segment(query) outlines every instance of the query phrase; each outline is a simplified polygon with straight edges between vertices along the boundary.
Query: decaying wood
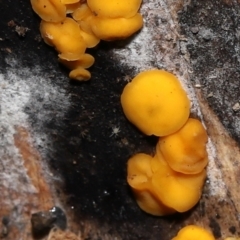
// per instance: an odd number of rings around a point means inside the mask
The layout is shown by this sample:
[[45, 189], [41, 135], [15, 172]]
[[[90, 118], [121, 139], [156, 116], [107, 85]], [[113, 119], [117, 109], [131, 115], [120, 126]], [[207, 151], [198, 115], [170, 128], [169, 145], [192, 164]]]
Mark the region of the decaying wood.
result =
[[80, 236], [77, 236], [77, 235], [73, 233], [68, 231], [69, 230], [65, 231], [61, 231], [60, 229], [52, 229], [52, 231], [50, 232], [48, 237], [47, 240], [81, 240]]
[[[64, 206], [68, 217], [70, 229], [80, 233], [82, 239], [119, 239], [129, 240], [154, 239], [170, 240], [183, 225], [196, 224], [212, 230], [217, 240], [230, 236], [239, 236], [240, 193], [238, 189], [240, 168], [240, 153], [238, 144], [233, 140], [209, 105], [201, 80], [202, 76], [194, 65], [198, 59], [194, 58], [187, 46], [193, 42], [191, 48], [197, 48], [202, 41], [196, 42], [193, 36], [197, 36], [200, 28], [204, 30], [200, 35], [207, 46], [211, 44], [211, 37], [214, 36], [213, 47], [222, 34], [206, 35], [206, 26], [190, 26], [193, 37], [184, 34], [179, 22], [179, 11], [184, 12], [195, 1], [153, 0], [144, 0], [141, 10], [145, 20], [144, 28], [130, 41], [117, 48], [112, 45], [110, 62], [109, 52], [105, 52], [104, 61], [100, 58], [95, 64], [92, 82], [88, 85], [75, 86], [70, 84], [58, 65], [44, 66], [45, 56], [53, 57], [52, 52], [48, 55], [49, 49], [42, 44], [36, 51], [46, 51], [33, 68], [30, 62], [38, 56], [34, 52], [29, 53], [28, 66], [21, 66], [24, 62], [19, 54], [8, 56], [17, 51], [16, 44], [10, 45], [6, 40], [4, 66], [1, 70], [0, 81], [1, 110], [0, 121], [1, 138], [0, 159], [0, 220], [0, 238], [9, 239], [32, 239], [30, 221], [31, 214], [38, 211], [46, 210], [57, 204]], [[123, 116], [119, 104], [119, 96], [122, 88], [137, 72], [151, 68], [163, 68], [177, 75], [192, 101], [192, 116], [203, 120], [209, 135], [208, 149], [209, 155], [208, 177], [200, 203], [191, 212], [172, 218], [153, 218], [139, 211], [125, 186], [126, 182], [122, 172], [118, 176], [118, 180], [108, 178], [116, 168], [125, 168], [127, 157], [143, 148], [145, 137], [132, 128]], [[61, 182], [66, 181], [62, 186], [72, 188], [63, 199], [56, 195], [56, 182]], [[237, 1], [220, 1], [224, 8], [237, 10]], [[90, 191], [95, 190], [97, 195], [84, 193], [90, 198], [85, 200], [85, 195], [73, 196], [82, 190], [81, 187]], [[121, 125], [120, 138], [111, 135], [112, 128]], [[217, 76], [222, 80], [226, 67], [231, 68], [231, 60]], [[25, 33], [27, 37], [35, 27], [38, 34], [37, 21], [35, 26], [26, 26], [31, 30]], [[103, 208], [104, 201], [114, 202], [117, 198], [116, 204]], [[52, 230], [48, 239], [58, 239]], [[112, 73], [118, 79], [107, 78], [108, 73]], [[197, 2], [208, 7], [208, 0]], [[106, 150], [102, 159], [94, 154], [101, 153]], [[202, 11], [202, 20], [206, 18], [206, 11]], [[102, 165], [107, 168], [107, 174], [101, 169]], [[104, 103], [103, 96], [111, 96]], [[87, 215], [85, 208], [93, 210]], [[119, 64], [116, 68], [110, 69], [115, 63]], [[211, 83], [210, 73], [206, 78]], [[97, 152], [95, 146], [102, 146]], [[74, 234], [73, 239], [81, 238]], [[96, 145], [102, 141], [105, 145]], [[59, 235], [68, 234], [60, 231]], [[213, 1], [209, 1], [209, 6], [213, 4]], [[18, 46], [24, 43], [18, 41]], [[116, 165], [111, 165], [114, 159]], [[109, 121], [108, 115], [113, 116]], [[87, 103], [92, 102], [94, 107]], [[29, 15], [31, 11], [29, 2]], [[104, 185], [97, 184], [102, 181]], [[126, 159], [122, 159], [122, 153]], [[101, 160], [101, 164], [95, 166]], [[71, 179], [71, 175], [77, 177]], [[116, 152], [108, 155], [112, 151]], [[105, 212], [110, 214], [105, 216]]]
[[53, 197], [49, 185], [45, 179], [45, 177], [43, 174], [43, 170], [41, 164], [42, 159], [41, 158], [38, 152], [31, 146], [29, 132], [24, 128], [20, 126], [16, 127], [16, 134], [14, 135], [14, 139], [15, 145], [19, 151], [23, 161], [23, 166], [26, 170], [26, 174], [31, 182], [30, 184], [36, 189], [36, 194], [38, 194], [38, 196], [37, 197], [41, 208], [40, 209], [44, 211], [50, 209], [54, 204]]
[[[52, 207], [54, 202], [53, 199], [53, 195], [43, 175], [41, 164], [41, 158], [38, 152], [33, 148], [29, 134], [26, 128], [19, 126], [15, 128], [16, 133], [12, 136], [16, 147], [18, 157], [4, 154], [1, 157], [1, 167], [3, 171], [0, 184], [1, 198], [1, 202], [0, 215], [5, 217], [8, 222], [5, 227], [7, 229], [7, 233], [1, 235], [5, 235], [4, 239], [32, 239], [31, 232], [31, 226], [30, 219], [33, 212], [45, 209], [46, 210]], [[4, 174], [9, 176], [4, 178]], [[2, 223], [2, 232], [4, 228]], [[18, 162], [15, 162], [17, 158]]]

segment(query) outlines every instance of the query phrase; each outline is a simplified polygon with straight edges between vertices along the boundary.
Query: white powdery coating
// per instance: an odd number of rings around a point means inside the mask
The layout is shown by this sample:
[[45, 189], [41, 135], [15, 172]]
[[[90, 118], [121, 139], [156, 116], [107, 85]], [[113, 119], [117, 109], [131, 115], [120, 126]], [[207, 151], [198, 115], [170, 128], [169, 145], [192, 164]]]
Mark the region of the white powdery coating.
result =
[[209, 161], [207, 169], [208, 182], [210, 187], [209, 196], [217, 196], [219, 201], [222, 201], [226, 199], [227, 195], [227, 189], [225, 184], [223, 180], [222, 174], [219, 168], [217, 167], [216, 162], [216, 150], [210, 138], [207, 145], [208, 157], [209, 155]]
[[[15, 126], [21, 126], [31, 131], [31, 127], [29, 123], [29, 117], [25, 112], [26, 106], [36, 106], [36, 108], [39, 112], [33, 113], [39, 118], [44, 118], [44, 111], [39, 111], [44, 104], [58, 105], [57, 109], [61, 108], [63, 110], [68, 107], [69, 103], [67, 95], [62, 89], [60, 90], [58, 86], [54, 86], [44, 79], [46, 79], [46, 74], [40, 70], [41, 68], [36, 66], [34, 69], [19, 67], [19, 62], [15, 59], [6, 59], [6, 62], [11, 65], [4, 74], [0, 73], [0, 131], [1, 135], [0, 146], [0, 189], [2, 190], [1, 199], [4, 204], [9, 205], [13, 208], [15, 204], [19, 210], [26, 204], [24, 197], [24, 195], [33, 194], [37, 191], [32, 184], [23, 165], [22, 157], [19, 152], [14, 143]], [[35, 144], [43, 145], [42, 140], [43, 138], [45, 145], [47, 142], [47, 137], [43, 132], [39, 133], [34, 131], [34, 136], [32, 136]], [[9, 192], [12, 191], [21, 192], [20, 199], [21, 204], [19, 204], [19, 199], [10, 199]], [[40, 95], [42, 98], [40, 103], [34, 97]], [[43, 168], [49, 172], [43, 161]], [[58, 115], [64, 114], [60, 111]]]
[[[115, 49], [114, 53], [117, 59], [124, 65], [132, 67], [135, 75], [142, 71], [155, 68], [164, 69], [171, 72], [177, 76], [188, 95], [191, 100], [191, 111], [194, 115], [199, 117], [203, 122], [203, 118], [194, 89], [191, 83], [190, 75], [191, 71], [189, 55], [186, 46], [187, 39], [180, 35], [177, 15], [174, 9], [175, 2], [171, 0], [147, 0], [142, 2], [141, 13], [144, 19], [144, 27], [134, 38], [131, 42], [121, 49]], [[209, 195], [217, 196], [222, 200], [226, 195], [226, 188], [220, 171], [216, 166], [215, 162], [216, 156], [216, 150], [210, 139], [207, 148], [209, 156], [208, 175], [210, 190]]]
[[[14, 126], [20, 125], [21, 126], [27, 126], [26, 122], [27, 116], [23, 111], [25, 104], [29, 101], [28, 86], [21, 86], [21, 81], [17, 82], [18, 77], [10, 72], [8, 71], [6, 75], [0, 74], [0, 90], [1, 106], [0, 123], [1, 139], [0, 154], [1, 164], [0, 181], [1, 185], [10, 190], [16, 190], [18, 189], [22, 191], [23, 183], [19, 180], [25, 172], [25, 177], [27, 175], [23, 166], [23, 163], [17, 149], [14, 144], [14, 140], [13, 136], [15, 132]], [[35, 190], [29, 188], [29, 191]]]
[[[141, 13], [144, 18], [144, 25], [142, 29], [128, 45], [123, 48], [114, 50], [115, 56], [120, 60], [122, 64], [135, 68], [135, 75], [142, 71], [155, 68], [164, 69], [171, 72], [177, 76], [188, 95], [191, 100], [191, 111], [196, 115], [201, 116], [200, 110], [196, 98], [194, 90], [191, 84], [189, 84], [190, 80], [189, 73], [191, 70], [187, 64], [187, 59], [188, 57], [184, 43], [185, 39], [178, 34], [178, 22], [173, 20], [172, 16], [168, 10], [170, 7], [165, 5], [170, 4], [160, 0], [151, 0], [149, 1], [144, 1], [141, 9]], [[172, 19], [172, 21], [168, 20]]]
[[[151, 30], [146, 24], [147, 20], [144, 16], [144, 26], [138, 34], [131, 40], [129, 44], [127, 44], [124, 48], [116, 49], [115, 48], [114, 53], [122, 62], [122, 63], [135, 68], [135, 74], [141, 71], [152, 68], [152, 61], [155, 60], [156, 55], [154, 54], [153, 56], [151, 46], [153, 45], [152, 42], [152, 37]], [[147, 2], [142, 5], [141, 12], [143, 14], [147, 14], [147, 11], [149, 7], [151, 10], [152, 1], [148, 1], [150, 2], [148, 4]]]

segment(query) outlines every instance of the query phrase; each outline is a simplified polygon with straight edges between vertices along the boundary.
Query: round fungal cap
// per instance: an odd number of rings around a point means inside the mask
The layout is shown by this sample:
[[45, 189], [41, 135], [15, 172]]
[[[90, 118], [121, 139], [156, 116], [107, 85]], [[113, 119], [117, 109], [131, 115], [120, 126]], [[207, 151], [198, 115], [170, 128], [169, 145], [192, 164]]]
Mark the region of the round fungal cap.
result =
[[94, 63], [95, 60], [93, 56], [89, 54], [83, 54], [76, 60], [72, 61], [67, 58], [64, 58], [66, 57], [61, 55], [63, 54], [59, 54], [59, 62], [61, 63], [68, 68], [72, 70], [80, 67], [81, 68], [87, 68], [91, 67]]
[[137, 203], [142, 210], [150, 214], [157, 216], [169, 215], [175, 212], [175, 210], [166, 206], [157, 198], [153, 187], [151, 181], [153, 174], [151, 165], [152, 161], [152, 156], [142, 153], [140, 153], [135, 155], [128, 160], [127, 167], [127, 174], [128, 172], [127, 179], [128, 183], [131, 187], [135, 196]]
[[79, 0], [61, 0], [62, 4], [73, 4], [78, 3], [81, 1]]
[[[201, 173], [195, 174], [184, 174], [176, 172], [170, 168], [168, 164], [165, 161], [162, 156], [157, 155], [154, 157], [155, 165], [155, 171], [152, 177], [152, 184], [156, 194], [163, 204], [169, 207], [174, 209], [178, 212], [185, 212], [189, 210], [196, 205], [199, 200], [201, 196], [202, 187], [203, 187], [206, 176], [206, 172], [204, 169]], [[156, 166], [158, 163], [159, 167], [157, 169]]]
[[120, 39], [124, 39], [130, 36], [142, 28], [143, 24], [143, 20], [141, 15], [140, 14], [136, 14], [136, 15], [130, 18], [113, 18], [115, 19], [108, 18], [96, 17], [92, 17], [91, 22], [91, 29], [92, 31], [99, 39], [107, 41], [111, 41]]
[[148, 213], [155, 216], [161, 216], [170, 215], [176, 212], [175, 210], [166, 206], [149, 191], [138, 191], [134, 189], [133, 188], [133, 192], [135, 196], [136, 200], [137, 203], [140, 208], [147, 213]]
[[81, 5], [81, 3], [79, 2], [75, 2], [77, 3], [69, 4], [65, 4], [66, 8], [66, 13], [69, 14], [73, 14], [73, 12], [77, 10]]
[[136, 14], [140, 7], [142, 0], [130, 0], [132, 1], [126, 0], [100, 0], [102, 1], [96, 0], [87, 0], [87, 3], [91, 10], [97, 16], [109, 18], [117, 18], [121, 17], [128, 18], [132, 17]]
[[91, 77], [91, 73], [87, 70], [83, 68], [78, 68], [73, 70], [69, 73], [69, 77], [74, 80], [82, 81], [86, 81], [90, 79]]
[[80, 7], [75, 10], [72, 15], [73, 19], [76, 19], [74, 20], [79, 21], [87, 18], [91, 16], [94, 16], [93, 12], [91, 10], [86, 3], [84, 3], [80, 5]]
[[206, 166], [208, 162], [208, 156], [206, 148], [206, 144], [208, 140], [207, 134], [201, 122], [197, 119], [189, 118], [185, 125], [179, 130], [171, 135], [160, 138], [156, 147], [157, 152], [161, 152], [164, 158], [168, 163], [171, 168], [176, 171], [187, 174], [193, 174], [200, 173]]
[[121, 96], [121, 102], [124, 113], [129, 121], [131, 122], [143, 132], [147, 135], [165, 136], [173, 133], [179, 130], [186, 122], [190, 113], [190, 102], [186, 93], [181, 86], [177, 78], [172, 74], [163, 70], [148, 70], [139, 74], [129, 83], [125, 87]]
[[137, 190], [146, 190], [149, 186], [150, 181], [151, 183], [152, 172], [150, 163], [152, 157], [149, 155], [142, 153], [140, 153], [135, 155], [128, 160], [127, 167], [128, 176], [127, 177], [128, 184], [133, 188]]
[[178, 232], [177, 236], [172, 239], [173, 240], [208, 240], [215, 240], [215, 239], [212, 233], [209, 231], [201, 227], [194, 225], [189, 225], [183, 228]]
[[53, 23], [49, 22], [41, 21], [40, 27], [40, 31], [43, 38], [46, 43], [52, 46], [54, 46], [59, 53], [64, 53], [68, 55], [73, 55], [73, 59], [72, 60], [76, 59], [76, 55], [80, 56], [84, 53], [86, 49], [86, 45], [81, 35], [80, 31], [79, 26], [73, 19], [69, 18], [65, 18], [63, 22], [57, 23]]
[[201, 192], [206, 176], [206, 171], [204, 170], [198, 174], [193, 174], [189, 175], [176, 172], [171, 169], [160, 153], [152, 157], [146, 154], [141, 153], [133, 156], [128, 162], [127, 173], [128, 171], [127, 179], [128, 183], [132, 189], [139, 207], [148, 213], [160, 216], [172, 214], [177, 211], [180, 212], [185, 212], [192, 208], [200, 200]]
[[96, 46], [100, 41], [100, 39], [93, 34], [87, 32], [81, 29], [81, 28], [80, 26], [80, 31], [81, 35], [84, 40], [86, 44], [87, 48], [92, 48]]
[[50, 22], [58, 22], [63, 21], [66, 17], [66, 6], [60, 1], [62, 0], [31, 0], [31, 4], [33, 9], [40, 17], [42, 19], [45, 21]]

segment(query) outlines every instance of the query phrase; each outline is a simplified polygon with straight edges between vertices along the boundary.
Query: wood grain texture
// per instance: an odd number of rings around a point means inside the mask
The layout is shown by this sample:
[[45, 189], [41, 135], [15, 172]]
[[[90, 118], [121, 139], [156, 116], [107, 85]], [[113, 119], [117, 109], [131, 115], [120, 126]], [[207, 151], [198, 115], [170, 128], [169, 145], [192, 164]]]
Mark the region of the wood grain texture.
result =
[[[18, 152], [14, 153], [18, 155], [17, 162], [15, 156], [4, 156], [6, 157], [1, 163], [1, 168], [7, 170], [2, 172], [1, 177], [2, 180], [0, 184], [1, 198], [0, 216], [5, 218], [7, 222], [5, 226], [7, 233], [1, 235], [6, 235], [3, 239], [32, 239], [31, 232], [31, 224], [30, 222], [31, 214], [37, 211], [50, 209], [53, 205], [53, 195], [47, 182], [44, 177], [41, 165], [41, 158], [37, 150], [33, 148], [28, 130], [25, 128], [20, 126], [16, 126], [16, 131], [13, 137], [16, 148]], [[6, 178], [3, 174], [7, 174]], [[2, 230], [4, 224], [2, 222]]]
[[[1, 137], [0, 160], [0, 190], [2, 194], [0, 201], [1, 235], [8, 239], [32, 239], [30, 225], [31, 213], [47, 209], [58, 204], [65, 209], [69, 222], [69, 228], [80, 235], [84, 239], [113, 239], [136, 240], [155, 239], [170, 240], [180, 228], [188, 224], [196, 224], [212, 230], [217, 240], [229, 236], [239, 235], [239, 166], [240, 162], [238, 142], [239, 134], [238, 121], [240, 112], [234, 112], [231, 107], [236, 103], [239, 89], [238, 76], [238, 24], [237, 15], [239, 7], [238, 1], [198, 1], [144, 0], [141, 10], [145, 20], [145, 25], [142, 31], [128, 41], [113, 43], [103, 43], [97, 48], [92, 50], [97, 62], [91, 69], [93, 78], [87, 84], [75, 84], [69, 81], [66, 71], [58, 66], [56, 53], [39, 39], [39, 20], [32, 11], [29, 1], [14, 1], [8, 0], [4, 5], [0, 27], [3, 31], [1, 36], [0, 81], [1, 111], [0, 120]], [[177, 75], [190, 97], [192, 104], [192, 116], [200, 119], [205, 123], [209, 136], [208, 146], [210, 161], [208, 168], [208, 177], [201, 200], [197, 206], [187, 213], [164, 218], [155, 218], [144, 213], [137, 207], [126, 183], [126, 161], [133, 154], [139, 152], [154, 153], [156, 139], [144, 136], [125, 119], [119, 101], [119, 97], [125, 84], [140, 71], [150, 68], [163, 68]], [[19, 36], [12, 25], [8, 24], [13, 19], [16, 25], [30, 28], [23, 36]], [[112, 136], [113, 127], [120, 127], [118, 136]]]

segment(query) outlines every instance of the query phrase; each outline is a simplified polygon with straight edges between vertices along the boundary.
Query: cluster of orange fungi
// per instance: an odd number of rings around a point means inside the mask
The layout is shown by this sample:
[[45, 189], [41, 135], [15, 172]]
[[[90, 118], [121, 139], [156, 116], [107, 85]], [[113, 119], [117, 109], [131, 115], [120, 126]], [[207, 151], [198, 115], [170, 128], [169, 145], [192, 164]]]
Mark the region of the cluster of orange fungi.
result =
[[141, 4], [141, 0], [114, 0], [89, 0], [85, 1], [77, 0], [31, 0], [33, 10], [39, 15], [42, 20], [40, 26], [41, 35], [45, 42], [56, 49], [58, 53], [59, 61], [70, 70], [69, 77], [76, 80], [83, 81], [89, 80], [91, 77], [91, 73], [86, 69], [90, 67], [94, 64], [94, 57], [86, 53], [86, 49], [95, 47], [101, 40], [110, 41], [121, 39], [125, 39], [140, 29], [143, 25], [143, 21], [142, 17], [138, 12]]

